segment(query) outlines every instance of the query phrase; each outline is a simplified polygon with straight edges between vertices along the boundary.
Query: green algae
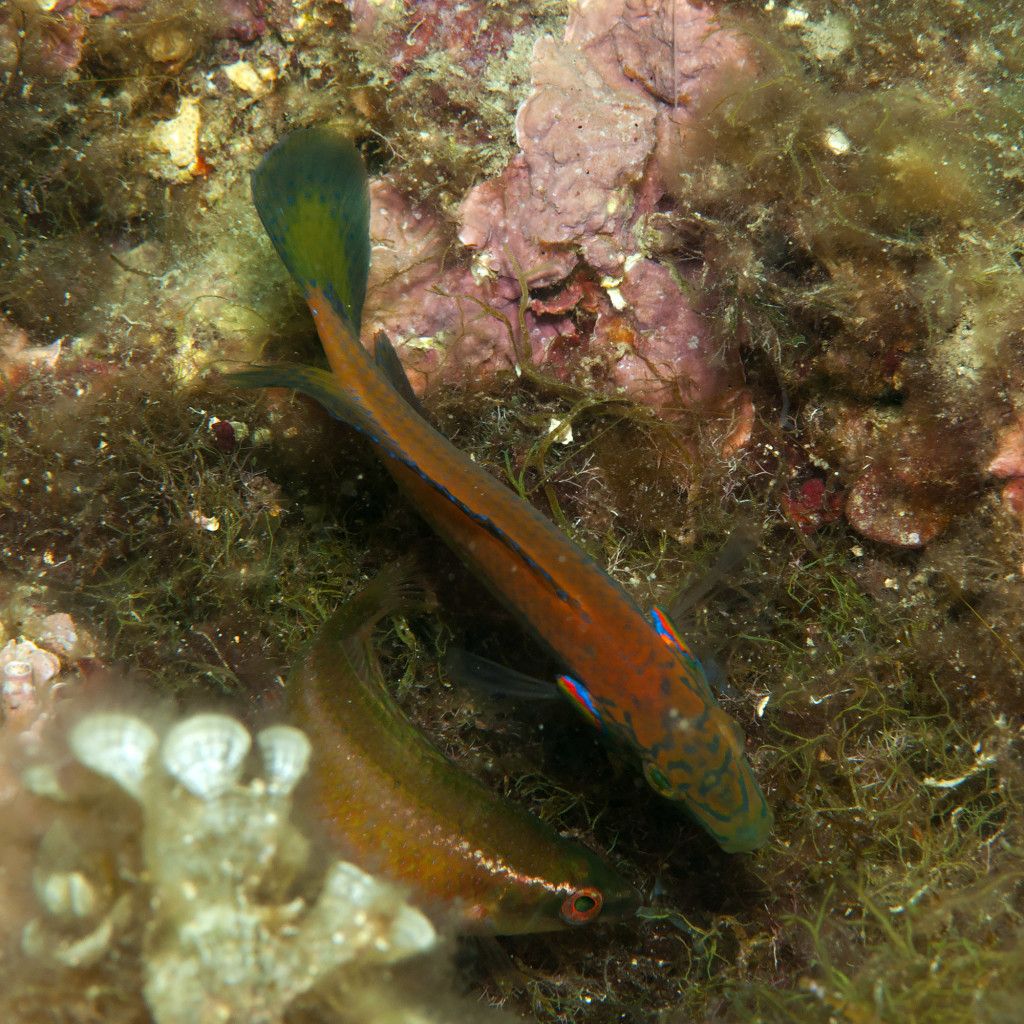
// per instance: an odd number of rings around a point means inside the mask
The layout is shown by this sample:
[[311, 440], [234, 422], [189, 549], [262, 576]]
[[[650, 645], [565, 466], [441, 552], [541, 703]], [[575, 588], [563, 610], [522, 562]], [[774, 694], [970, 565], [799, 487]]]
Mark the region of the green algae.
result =
[[[289, 493], [280, 472], [299, 454], [298, 425], [291, 440], [271, 431], [266, 417], [232, 392], [206, 387], [175, 389], [164, 368], [148, 367], [110, 383], [95, 377], [95, 368], [85, 365], [58, 384], [36, 379], [4, 394], [3, 443], [6, 456], [0, 484], [0, 508], [7, 572], [29, 575], [58, 593], [62, 592], [105, 633], [109, 654], [162, 684], [185, 688], [200, 681], [236, 691], [253, 668], [263, 684], [269, 664], [281, 670], [315, 621], [323, 617], [340, 594], [358, 556], [327, 506], [330, 497], [310, 481]], [[224, 422], [234, 422], [228, 451], [221, 450], [211, 426], [215, 406]], [[304, 452], [324, 425], [307, 424], [301, 444]], [[273, 481], [264, 471], [264, 460], [275, 467]]]

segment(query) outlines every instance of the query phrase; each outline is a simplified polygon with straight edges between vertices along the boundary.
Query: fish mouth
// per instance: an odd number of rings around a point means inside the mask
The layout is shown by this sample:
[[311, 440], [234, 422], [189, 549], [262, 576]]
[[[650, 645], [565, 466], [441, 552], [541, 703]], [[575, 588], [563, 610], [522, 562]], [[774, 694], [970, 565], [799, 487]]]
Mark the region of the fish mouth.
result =
[[609, 921], [627, 918], [635, 916], [643, 902], [639, 891], [631, 887], [627, 889], [611, 892], [605, 891], [601, 914], [597, 921]]
[[765, 844], [771, 832], [773, 821], [773, 817], [770, 812], [765, 818], [749, 822], [741, 826], [720, 841], [723, 850], [729, 854], [754, 852]]

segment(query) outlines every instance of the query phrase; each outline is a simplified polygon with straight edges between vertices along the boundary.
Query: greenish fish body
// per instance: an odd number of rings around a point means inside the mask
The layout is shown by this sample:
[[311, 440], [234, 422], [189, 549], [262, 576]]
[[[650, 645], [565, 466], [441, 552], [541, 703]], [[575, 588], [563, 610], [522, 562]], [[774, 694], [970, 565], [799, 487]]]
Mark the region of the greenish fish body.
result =
[[634, 912], [639, 902], [636, 891], [591, 850], [562, 836], [520, 807], [496, 795], [444, 757], [402, 714], [383, 683], [372, 645], [373, 629], [382, 618], [410, 602], [397, 572], [389, 572], [364, 587], [327, 622], [288, 678], [287, 695], [292, 715], [313, 740], [314, 753], [309, 778], [311, 804], [334, 848], [360, 866], [412, 887], [419, 903], [442, 919], [453, 916], [459, 929], [500, 934], [544, 931], [616, 918]]

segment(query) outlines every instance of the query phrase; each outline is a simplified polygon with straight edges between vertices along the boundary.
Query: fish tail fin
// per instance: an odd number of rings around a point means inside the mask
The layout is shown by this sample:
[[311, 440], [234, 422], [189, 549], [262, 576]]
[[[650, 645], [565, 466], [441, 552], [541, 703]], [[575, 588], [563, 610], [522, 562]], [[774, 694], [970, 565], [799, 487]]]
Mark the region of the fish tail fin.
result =
[[295, 131], [269, 150], [251, 176], [252, 194], [258, 214], [281, 259], [304, 293], [319, 288], [337, 311], [356, 340], [359, 336], [370, 260], [368, 179], [362, 158], [352, 141], [330, 128], [316, 127]]

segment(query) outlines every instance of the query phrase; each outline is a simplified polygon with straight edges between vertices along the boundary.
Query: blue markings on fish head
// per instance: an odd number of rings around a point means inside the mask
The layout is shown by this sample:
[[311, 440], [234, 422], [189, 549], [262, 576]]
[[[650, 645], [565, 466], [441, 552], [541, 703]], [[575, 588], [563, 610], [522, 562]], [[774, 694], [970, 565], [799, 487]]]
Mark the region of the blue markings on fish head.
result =
[[666, 798], [681, 801], [689, 812], [727, 852], [749, 852], [764, 844], [772, 827], [773, 815], [746, 757], [743, 733], [737, 723], [713, 702], [697, 717], [688, 717], [671, 708], [665, 716], [665, 740], [644, 754], [644, 775], [653, 789]]

